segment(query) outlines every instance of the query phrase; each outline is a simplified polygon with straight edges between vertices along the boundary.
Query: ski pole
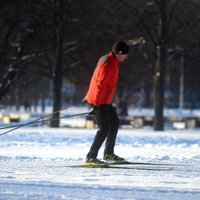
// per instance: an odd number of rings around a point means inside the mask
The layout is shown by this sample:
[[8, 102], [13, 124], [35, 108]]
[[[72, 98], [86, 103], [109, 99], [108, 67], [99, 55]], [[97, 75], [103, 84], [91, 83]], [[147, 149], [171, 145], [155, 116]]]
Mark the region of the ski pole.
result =
[[[0, 136], [4, 135], [15, 130], [25, 126], [33, 124], [46, 117], [48, 117], [52, 115], [68, 108], [70, 107], [68, 106], [69, 107], [65, 107], [54, 112], [43, 116], [36, 119], [30, 122], [18, 125], [15, 126], [15, 127], [10, 130], [0, 134]], [[4, 129], [3, 127], [2, 129]]]
[[[48, 115], [44, 116], [30, 122], [14, 126], [11, 126], [15, 128], [12, 129], [7, 131], [0, 134], [0, 136], [4, 135], [15, 130], [25, 126], [33, 124], [40, 123], [47, 121], [51, 121], [52, 119], [40, 120], [46, 117], [50, 116], [55, 113], [55, 112], [53, 113], [52, 113]], [[67, 118], [81, 116], [86, 115], [91, 113], [91, 111], [87, 112], [81, 113], [65, 116], [59, 118]], [[10, 127], [6, 127], [4, 128], [8, 128]], [[53, 119], [55, 120], [56, 120], [58, 119]], [[59, 111], [55, 111], [57, 112]]]
[[23, 125], [27, 125], [25, 124], [29, 125], [30, 122], [31, 124], [30, 125], [39, 123], [43, 123], [44, 122], [57, 120], [65, 117], [58, 117], [60, 118], [50, 119], [45, 119], [37, 121], [34, 121], [28, 122], [24, 124], [16, 124], [14, 125], [1, 127], [0, 130], [8, 129], [13, 128], [19, 127]]

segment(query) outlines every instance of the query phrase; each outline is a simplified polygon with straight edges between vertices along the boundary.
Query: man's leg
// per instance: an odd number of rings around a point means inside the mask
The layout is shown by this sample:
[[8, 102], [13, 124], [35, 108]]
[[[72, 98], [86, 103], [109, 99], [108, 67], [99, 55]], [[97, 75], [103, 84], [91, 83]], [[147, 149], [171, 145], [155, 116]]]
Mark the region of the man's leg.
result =
[[108, 133], [105, 146], [104, 155], [106, 154], [110, 155], [114, 153], [114, 148], [117, 134], [119, 126], [119, 119], [117, 115], [115, 107], [114, 108], [111, 104], [109, 107], [109, 119], [110, 129]]
[[96, 158], [98, 154], [98, 152], [100, 148], [108, 134], [109, 130], [109, 105], [101, 105], [97, 107], [96, 106], [94, 110], [95, 118], [96, 121], [99, 129], [96, 134], [93, 142], [90, 149], [89, 153], [87, 155], [87, 159], [94, 158]]

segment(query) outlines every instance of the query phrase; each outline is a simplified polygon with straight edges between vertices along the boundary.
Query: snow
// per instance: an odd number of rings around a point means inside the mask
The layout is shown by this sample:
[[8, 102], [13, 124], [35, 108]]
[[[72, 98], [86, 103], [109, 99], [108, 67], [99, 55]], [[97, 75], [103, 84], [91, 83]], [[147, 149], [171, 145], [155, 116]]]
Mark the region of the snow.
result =
[[[128, 200], [132, 199], [141, 200], [152, 200], [163, 199], [161, 200], [176, 199], [189, 200], [200, 199], [200, 134], [199, 130], [168, 130], [161, 132], [155, 132], [148, 128], [144, 129], [120, 129], [116, 143], [115, 153], [131, 161], [142, 162], [149, 162], [173, 164], [173, 170], [169, 171], [155, 171], [128, 169], [89, 169], [71, 168], [66, 166], [83, 163], [97, 129], [87, 129], [31, 127], [26, 127], [14, 131], [0, 137], [0, 200], [36, 200], [40, 199], [45, 200], [78, 200], [82, 199], [99, 200], [105, 199], [109, 200], [113, 199]], [[103, 146], [99, 153], [99, 158], [102, 158], [103, 152]]]
[[[173, 169], [169, 171], [156, 171], [129, 169], [91, 169], [71, 168], [66, 166], [79, 164], [83, 163], [95, 135], [96, 129], [84, 129], [85, 118], [73, 118], [69, 117], [61, 120], [63, 125], [80, 128], [58, 128], [36, 127], [24, 127], [11, 132], [0, 137], [0, 200], [36, 200], [40, 199], [45, 200], [49, 199], [56, 200], [76, 200], [85, 199], [96, 200], [104, 199], [108, 200], [115, 199], [158, 200], [178, 199], [187, 200], [200, 199], [200, 132], [198, 129], [194, 130], [166, 130], [162, 132], [154, 131], [149, 127], [141, 129], [120, 129], [117, 139], [115, 149], [116, 154], [134, 162], [149, 162], [166, 164], [167, 167], [172, 167]], [[164, 111], [166, 116], [200, 116], [199, 110], [194, 111], [188, 110], [168, 110]], [[86, 107], [80, 107], [77, 109], [72, 106], [67, 109], [63, 109], [62, 116], [84, 113], [90, 110]], [[138, 115], [153, 116], [152, 109], [129, 109], [129, 115]], [[103, 152], [103, 146], [100, 150], [98, 157], [102, 160]], [[49, 115], [52, 110], [47, 110], [44, 115]], [[40, 111], [38, 111], [34, 119], [39, 117]], [[9, 109], [1, 112], [4, 113], [10, 113]], [[1, 129], [0, 134], [7, 130]]]

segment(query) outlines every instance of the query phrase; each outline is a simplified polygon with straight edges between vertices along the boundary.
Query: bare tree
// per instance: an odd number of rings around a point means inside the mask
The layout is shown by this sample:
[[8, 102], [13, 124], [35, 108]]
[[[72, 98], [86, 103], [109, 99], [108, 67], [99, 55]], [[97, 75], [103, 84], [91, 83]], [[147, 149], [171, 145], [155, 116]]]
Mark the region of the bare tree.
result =
[[189, 15], [189, 11], [180, 17], [180, 12], [188, 9], [195, 10], [194, 3], [197, 4], [197, 1], [190, 1], [192, 2], [176, 0], [172, 1], [162, 0], [155, 0], [149, 1], [143, 0], [145, 1], [136, 1], [132, 2], [122, 1], [134, 14], [138, 19], [140, 23], [139, 27], [141, 35], [145, 38], [147, 47], [152, 54], [151, 61], [154, 66], [154, 70], [153, 74], [154, 80], [154, 108], [155, 112], [154, 123], [154, 130], [164, 130], [164, 117], [163, 113], [164, 105], [164, 100], [165, 72], [167, 61], [167, 52], [169, 48], [182, 40], [180, 36], [181, 34], [183, 39], [186, 35], [184, 33], [186, 26], [192, 23], [199, 18], [197, 14]]

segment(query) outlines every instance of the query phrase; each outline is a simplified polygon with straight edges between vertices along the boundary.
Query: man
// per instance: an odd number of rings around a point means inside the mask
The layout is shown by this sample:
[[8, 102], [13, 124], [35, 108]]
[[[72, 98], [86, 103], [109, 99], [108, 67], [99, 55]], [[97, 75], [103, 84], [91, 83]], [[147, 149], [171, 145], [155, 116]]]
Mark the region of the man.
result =
[[114, 154], [114, 148], [117, 134], [119, 126], [119, 120], [115, 109], [112, 105], [112, 99], [117, 86], [118, 76], [119, 69], [118, 68], [119, 64], [129, 57], [128, 56], [129, 46], [123, 41], [119, 41], [114, 44], [111, 52], [106, 55], [102, 56], [99, 60], [92, 76], [90, 84], [88, 91], [84, 100], [94, 108], [92, 114], [94, 114], [98, 127], [99, 128], [97, 132], [88, 154], [87, 153], [86, 162], [91, 163], [99, 163], [103, 162], [97, 159], [98, 152], [102, 144], [106, 140], [103, 159], [107, 161], [123, 161], [124, 159]]

